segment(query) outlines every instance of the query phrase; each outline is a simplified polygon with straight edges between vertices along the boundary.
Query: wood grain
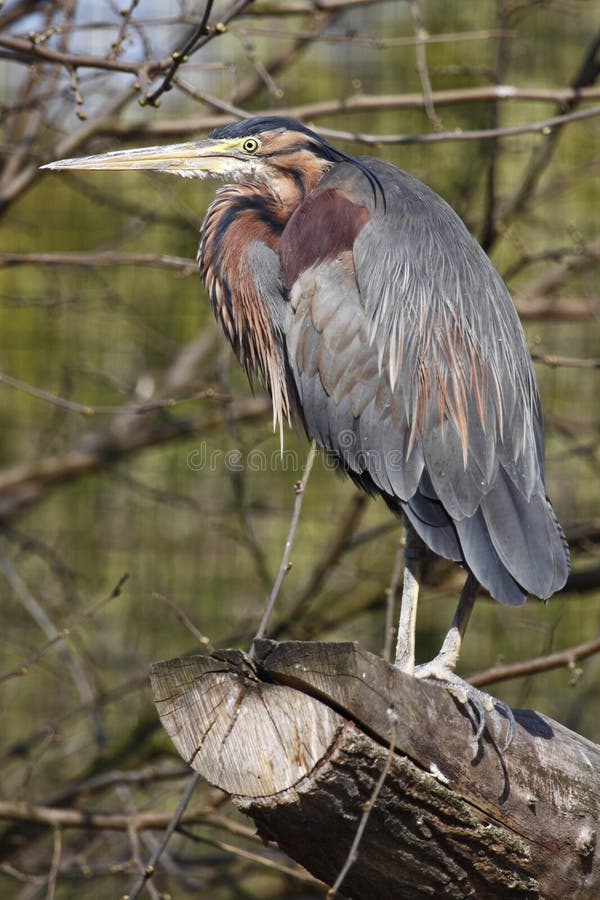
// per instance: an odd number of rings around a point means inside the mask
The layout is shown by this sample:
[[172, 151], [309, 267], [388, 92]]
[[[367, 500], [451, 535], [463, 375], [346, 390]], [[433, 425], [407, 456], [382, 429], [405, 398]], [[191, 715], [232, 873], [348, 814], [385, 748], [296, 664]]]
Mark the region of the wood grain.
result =
[[275, 842], [315, 875], [331, 885], [345, 861], [363, 811], [391, 754], [390, 771], [373, 809], [355, 861], [342, 890], [354, 898], [472, 897], [499, 898], [594, 898], [600, 895], [600, 867], [596, 842], [600, 815], [600, 747], [537, 712], [515, 709], [516, 733], [506, 753], [501, 750], [507, 730], [506, 718], [492, 707], [481, 740], [475, 741], [475, 715], [441, 685], [413, 679], [355, 645], [264, 641], [256, 642], [254, 661], [237, 650], [159, 663], [152, 670], [153, 693], [164, 724], [184, 758], [213, 783], [235, 795], [236, 805], [254, 819], [262, 837]]

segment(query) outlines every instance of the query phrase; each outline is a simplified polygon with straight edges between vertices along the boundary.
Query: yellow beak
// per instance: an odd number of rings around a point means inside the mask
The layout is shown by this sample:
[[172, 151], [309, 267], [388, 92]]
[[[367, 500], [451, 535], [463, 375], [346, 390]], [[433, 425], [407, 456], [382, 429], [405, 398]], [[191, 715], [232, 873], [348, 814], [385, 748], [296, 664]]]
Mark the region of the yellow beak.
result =
[[240, 160], [247, 160], [247, 156], [238, 150], [240, 141], [207, 139], [201, 141], [110, 152], [87, 157], [60, 160], [43, 165], [41, 169], [62, 170], [82, 170], [126, 171], [149, 170], [172, 173], [187, 177], [205, 177], [211, 174], [227, 175], [230, 163], [239, 164]]

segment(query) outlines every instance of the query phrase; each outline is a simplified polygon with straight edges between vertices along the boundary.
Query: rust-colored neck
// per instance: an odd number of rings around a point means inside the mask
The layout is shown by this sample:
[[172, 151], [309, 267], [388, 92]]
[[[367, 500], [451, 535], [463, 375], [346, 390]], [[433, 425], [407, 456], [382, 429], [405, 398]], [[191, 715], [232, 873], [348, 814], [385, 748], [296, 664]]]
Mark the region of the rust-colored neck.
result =
[[277, 253], [281, 234], [288, 217], [287, 212], [265, 188], [252, 185], [229, 185], [217, 192], [216, 199], [210, 206], [202, 226], [198, 260], [201, 273], [216, 315], [241, 362], [251, 376], [264, 352], [264, 345], [257, 346], [259, 334], [264, 339], [267, 324], [263, 298], [258, 295], [251, 267], [252, 245], [256, 242], [263, 243]]
[[293, 212], [317, 183], [330, 164], [316, 159], [315, 164], [298, 168], [293, 165], [294, 160], [286, 159], [286, 168], [279, 174], [275, 164], [273, 185], [259, 184], [228, 185], [217, 192], [216, 198], [209, 208], [202, 226], [198, 259], [201, 273], [216, 316], [251, 381], [256, 373], [262, 377], [272, 397], [275, 423], [290, 417], [291, 408], [283, 356], [283, 336], [273, 321], [264, 298], [257, 287], [253, 266], [256, 262], [256, 241], [278, 254], [281, 235]]

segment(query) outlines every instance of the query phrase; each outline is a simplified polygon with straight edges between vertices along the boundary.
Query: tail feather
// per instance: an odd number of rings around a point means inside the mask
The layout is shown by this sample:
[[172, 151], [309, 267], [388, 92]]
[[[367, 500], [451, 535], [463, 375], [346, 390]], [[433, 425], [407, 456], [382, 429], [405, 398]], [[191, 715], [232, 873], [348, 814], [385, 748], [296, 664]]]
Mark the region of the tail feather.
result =
[[565, 585], [569, 571], [569, 555], [564, 536], [550, 503], [544, 495], [536, 494], [527, 501], [501, 467], [494, 488], [482, 501], [481, 508], [492, 543], [499, 558], [511, 574], [528, 592], [545, 600]]
[[513, 577], [499, 556], [480, 507], [474, 515], [455, 523], [465, 562], [482, 586], [486, 588], [494, 599], [507, 605], [516, 606], [522, 605], [527, 599], [528, 590]]
[[439, 501], [430, 499], [417, 491], [410, 501], [401, 504], [407, 518], [426, 545], [435, 553], [444, 558], [459, 562], [464, 559], [455, 526]]
[[437, 555], [463, 563], [496, 600], [509, 605], [522, 605], [529, 593], [545, 599], [564, 586], [569, 572], [569, 555], [567, 543], [550, 503], [544, 495], [538, 494], [527, 500], [500, 467], [496, 483], [472, 516], [457, 520], [451, 518], [433, 491], [430, 480], [424, 471], [417, 493], [401, 505], [410, 522], [423, 540]]

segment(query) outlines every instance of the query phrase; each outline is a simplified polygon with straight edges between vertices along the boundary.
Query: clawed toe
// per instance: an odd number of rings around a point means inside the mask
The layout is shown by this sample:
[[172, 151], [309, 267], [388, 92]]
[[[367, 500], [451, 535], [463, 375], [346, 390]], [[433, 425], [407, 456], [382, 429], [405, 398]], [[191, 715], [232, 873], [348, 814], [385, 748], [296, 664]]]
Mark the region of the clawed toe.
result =
[[426, 680], [434, 681], [444, 686], [455, 699], [462, 705], [470, 708], [474, 715], [474, 741], [477, 746], [485, 731], [490, 714], [495, 710], [507, 720], [507, 731], [503, 743], [497, 748], [503, 753], [508, 749], [513, 741], [516, 725], [512, 709], [502, 701], [476, 688], [457, 675], [450, 667], [440, 664], [439, 659], [417, 666], [414, 673], [415, 677]]
[[491, 715], [495, 710], [507, 720], [507, 732], [501, 747], [489, 728], [487, 733], [500, 755], [509, 748], [513, 740], [516, 726], [513, 712], [507, 704], [476, 688], [458, 676], [454, 670], [460, 654], [461, 644], [475, 601], [478, 585], [474, 575], [469, 572], [461, 593], [460, 599], [449, 630], [437, 656], [430, 662], [414, 667], [414, 632], [418, 591], [418, 567], [416, 563], [421, 542], [415, 531], [409, 525], [407, 532], [405, 576], [395, 666], [407, 674], [421, 679], [434, 681], [443, 685], [456, 700], [469, 711], [474, 731], [474, 740], [477, 753]]

